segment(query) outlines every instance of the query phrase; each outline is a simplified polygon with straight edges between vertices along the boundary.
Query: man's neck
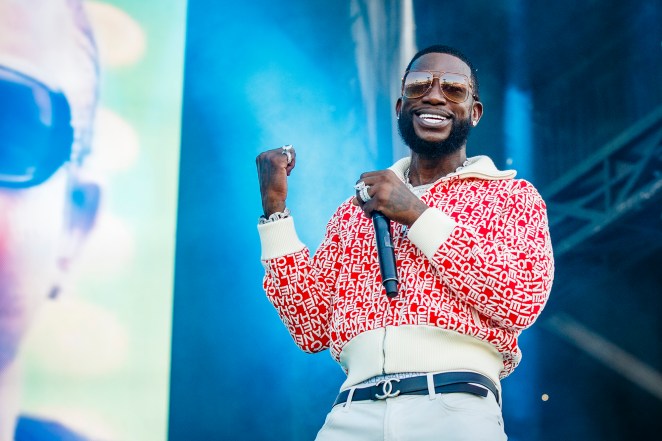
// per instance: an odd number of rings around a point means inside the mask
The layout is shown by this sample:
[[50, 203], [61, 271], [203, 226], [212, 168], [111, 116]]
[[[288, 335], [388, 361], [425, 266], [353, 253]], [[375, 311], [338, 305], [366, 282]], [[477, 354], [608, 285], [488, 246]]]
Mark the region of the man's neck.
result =
[[16, 359], [9, 364], [1, 367], [0, 374], [0, 441], [13, 441], [17, 419], [18, 421], [21, 393], [21, 380], [19, 362]]
[[454, 172], [466, 162], [466, 147], [463, 147], [453, 153], [436, 158], [426, 158], [416, 153], [412, 152], [409, 173], [409, 178], [410, 182], [413, 186], [417, 186], [432, 183], [445, 176]]

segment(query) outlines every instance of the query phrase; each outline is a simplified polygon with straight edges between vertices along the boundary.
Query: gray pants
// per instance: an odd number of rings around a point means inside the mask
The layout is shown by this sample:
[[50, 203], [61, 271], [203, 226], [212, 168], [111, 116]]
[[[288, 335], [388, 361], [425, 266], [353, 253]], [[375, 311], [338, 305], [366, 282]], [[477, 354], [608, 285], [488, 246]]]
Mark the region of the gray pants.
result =
[[506, 441], [501, 410], [494, 396], [490, 392], [486, 398], [465, 393], [448, 393], [432, 395], [404, 395], [377, 401], [357, 401], [336, 405], [328, 415], [324, 425], [317, 435], [316, 441], [462, 441]]

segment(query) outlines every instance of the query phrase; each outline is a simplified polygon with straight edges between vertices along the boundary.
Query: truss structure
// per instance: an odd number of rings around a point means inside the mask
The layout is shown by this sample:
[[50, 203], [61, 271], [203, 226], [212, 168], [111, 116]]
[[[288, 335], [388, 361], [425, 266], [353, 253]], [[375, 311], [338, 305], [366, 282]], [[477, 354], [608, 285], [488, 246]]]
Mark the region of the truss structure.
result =
[[[558, 257], [580, 247], [593, 237], [626, 218], [628, 222], [634, 222], [636, 227], [657, 230], [656, 238], [660, 238], [659, 222], [662, 209], [658, 201], [662, 193], [662, 105], [643, 119], [617, 136], [576, 167], [565, 174], [542, 192], [548, 206], [548, 213], [555, 254]], [[628, 216], [639, 212], [641, 216]]]

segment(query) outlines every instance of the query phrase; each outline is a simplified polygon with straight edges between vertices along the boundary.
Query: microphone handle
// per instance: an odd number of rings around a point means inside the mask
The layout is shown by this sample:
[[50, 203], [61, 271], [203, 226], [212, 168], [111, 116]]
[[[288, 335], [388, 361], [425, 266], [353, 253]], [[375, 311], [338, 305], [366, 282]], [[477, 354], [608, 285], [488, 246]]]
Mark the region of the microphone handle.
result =
[[382, 283], [389, 298], [393, 298], [398, 295], [397, 288], [398, 282], [396, 264], [390, 226], [390, 220], [380, 212], [376, 211], [372, 214], [373, 225], [375, 230], [378, 258], [380, 266], [380, 271], [382, 279]]

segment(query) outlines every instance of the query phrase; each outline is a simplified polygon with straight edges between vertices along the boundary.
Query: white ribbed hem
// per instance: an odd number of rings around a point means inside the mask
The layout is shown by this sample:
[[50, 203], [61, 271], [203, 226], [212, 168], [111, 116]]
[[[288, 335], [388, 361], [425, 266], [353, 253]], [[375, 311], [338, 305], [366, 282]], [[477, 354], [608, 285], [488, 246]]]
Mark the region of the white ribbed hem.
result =
[[293, 216], [292, 216], [283, 219], [263, 224], [257, 226], [260, 239], [262, 252], [260, 257], [263, 261], [288, 255], [302, 250], [306, 246], [299, 239], [294, 226]]
[[348, 376], [340, 389], [345, 389], [377, 375], [404, 372], [423, 372], [472, 371], [480, 373], [488, 377], [499, 387], [499, 375], [503, 368], [503, 359], [500, 353], [490, 344], [482, 340], [452, 331], [432, 326], [410, 325], [390, 326], [361, 333], [345, 345], [338, 359]]
[[448, 239], [456, 225], [455, 221], [449, 216], [434, 208], [430, 208], [425, 210], [421, 216], [412, 224], [407, 234], [408, 238], [430, 259], [432, 258], [444, 241]]

